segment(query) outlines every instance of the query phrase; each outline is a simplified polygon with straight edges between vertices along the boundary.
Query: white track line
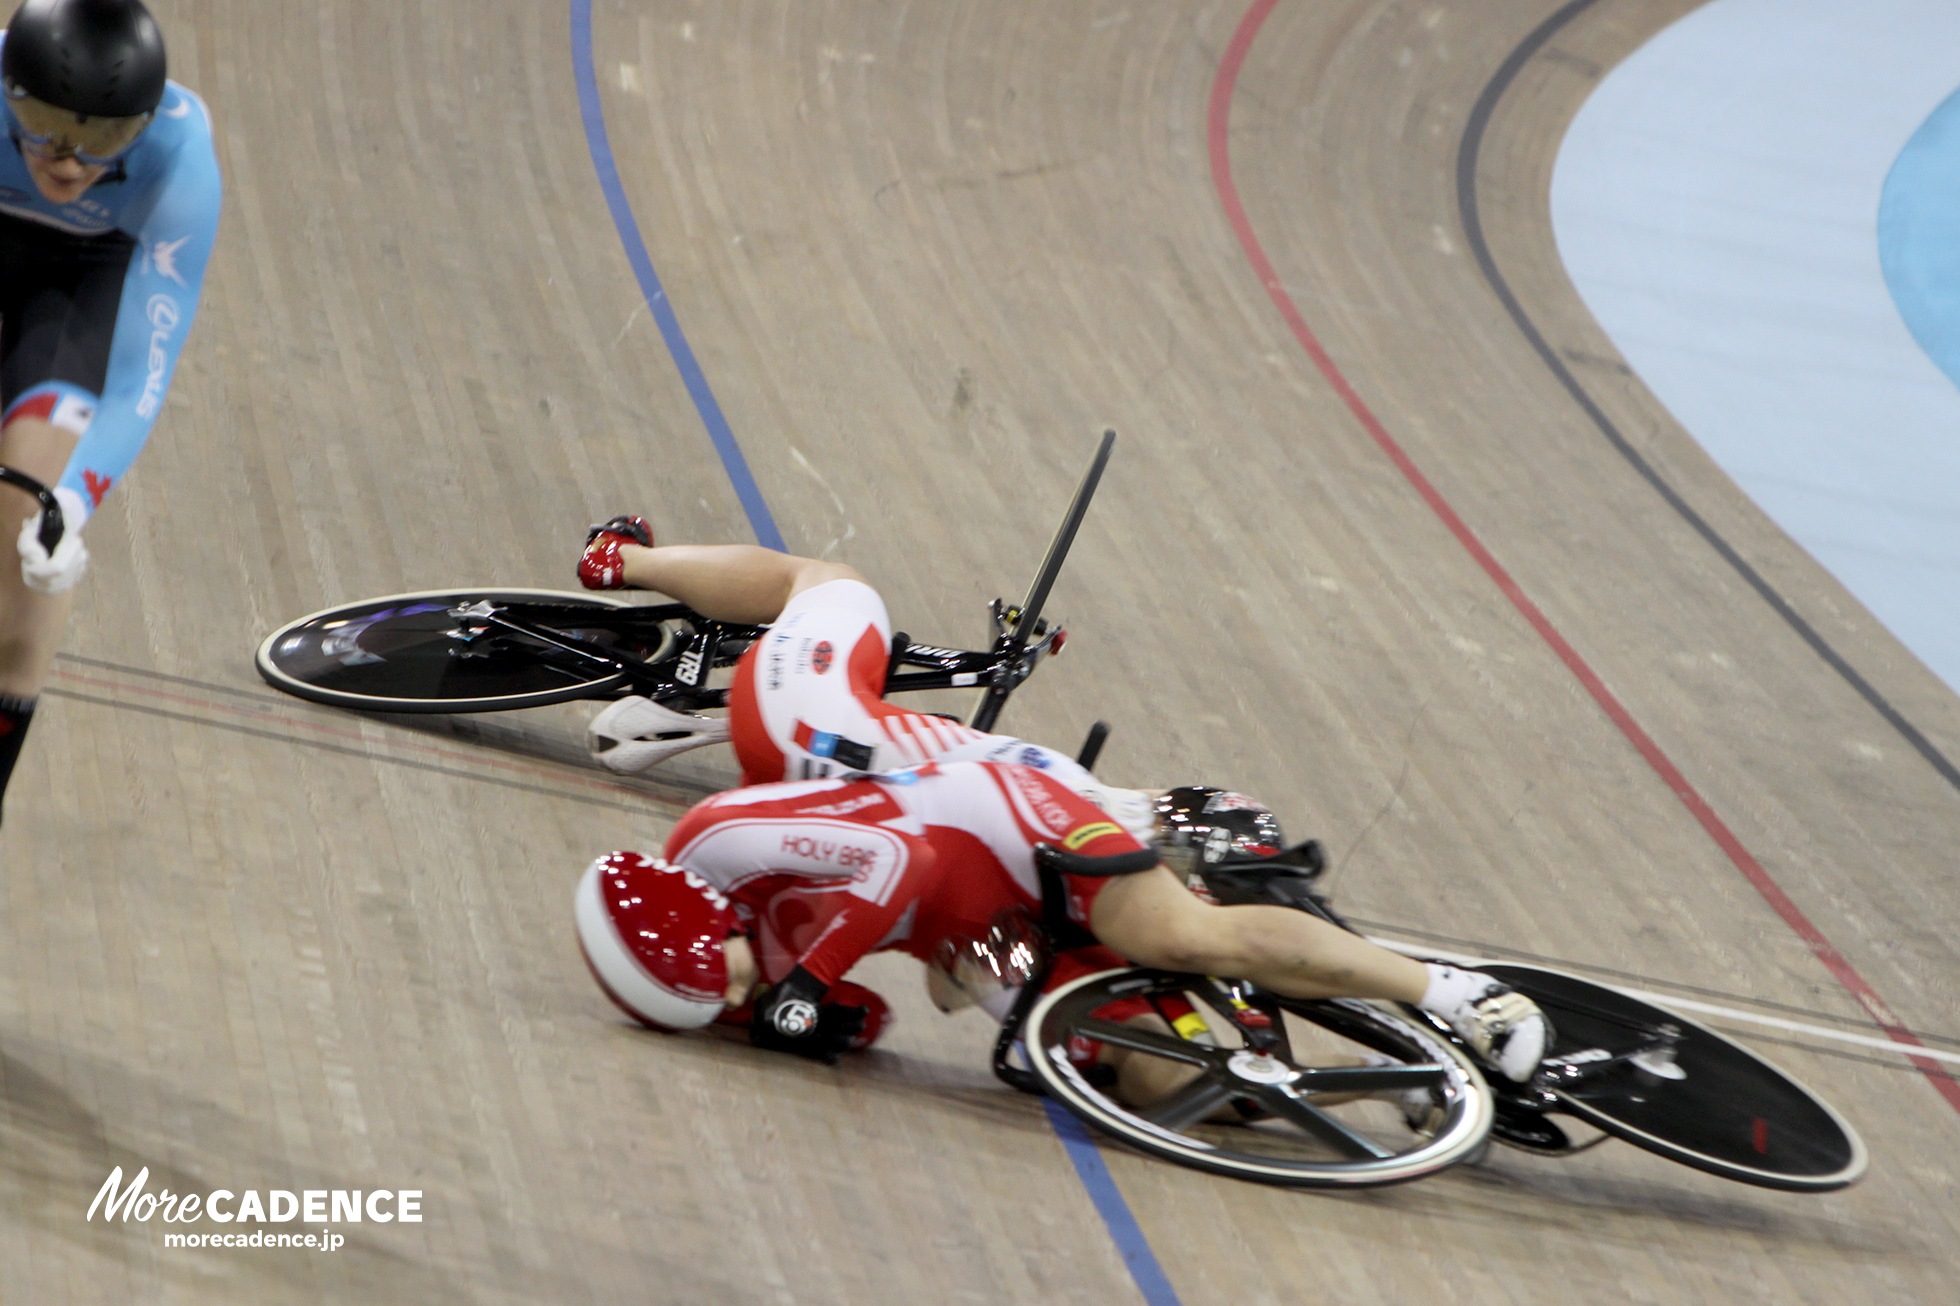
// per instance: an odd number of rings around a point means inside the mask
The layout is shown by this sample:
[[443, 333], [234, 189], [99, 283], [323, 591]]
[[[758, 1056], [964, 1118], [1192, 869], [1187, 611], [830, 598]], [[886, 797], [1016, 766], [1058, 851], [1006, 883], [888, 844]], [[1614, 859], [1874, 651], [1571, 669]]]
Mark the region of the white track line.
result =
[[[1639, 1000], [1732, 1021], [1749, 1023], [1889, 1052], [1916, 1059], [1924, 1059], [1960, 1065], [1960, 1053], [1904, 1044], [1889, 1038], [1847, 1032], [1771, 1016], [1615, 985], [1606, 985]], [[1428, 945], [1406, 943], [1381, 937], [1369, 936], [1370, 942], [1408, 956], [1449, 961], [1473, 966], [1487, 963], [1492, 960], [1443, 951]], [[1527, 963], [1505, 963], [1500, 960], [1496, 964], [1531, 964]]]

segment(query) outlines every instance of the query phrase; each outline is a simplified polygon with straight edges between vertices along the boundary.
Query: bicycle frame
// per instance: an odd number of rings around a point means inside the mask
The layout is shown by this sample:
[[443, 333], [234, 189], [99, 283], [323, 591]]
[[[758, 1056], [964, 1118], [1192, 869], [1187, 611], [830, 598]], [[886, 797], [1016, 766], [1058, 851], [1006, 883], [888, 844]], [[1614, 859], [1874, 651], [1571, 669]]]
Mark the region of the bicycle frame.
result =
[[[726, 706], [727, 690], [707, 685], [713, 670], [730, 666], [770, 629], [765, 625], [723, 622], [707, 618], [678, 603], [607, 609], [548, 603], [495, 604], [487, 600], [451, 611], [463, 626], [452, 636], [467, 647], [516, 635], [545, 646], [592, 671], [626, 676], [627, 691], [688, 712]], [[1039, 662], [1064, 647], [1066, 631], [1044, 628], [1038, 639], [1016, 646], [1000, 640], [988, 651], [967, 651], [911, 642], [904, 634], [895, 635], [884, 693], [1006, 684], [1010, 690], [1028, 676]], [[686, 625], [690, 634], [671, 652], [653, 661], [578, 635], [577, 631], [603, 630], [629, 638], [639, 633], [657, 641], [665, 624], [678, 621]], [[997, 600], [992, 608], [997, 631], [1004, 631], [1013, 610], [1002, 611]]]
[[[708, 686], [712, 672], [731, 665], [769, 630], [766, 625], [721, 622], [674, 603], [596, 611], [590, 607], [541, 603], [496, 604], [487, 600], [452, 610], [459, 622], [471, 623], [453, 634], [465, 647], [511, 635], [525, 638], [606, 677], [624, 675], [628, 691], [681, 710], [694, 711], [727, 706], [727, 690]], [[1114, 447], [1116, 432], [1107, 429], [1022, 604], [1006, 607], [998, 598], [988, 605], [995, 635], [991, 649], [976, 652], [915, 643], [902, 633], [895, 634], [888, 661], [884, 694], [969, 687], [983, 690], [969, 724], [990, 731], [1009, 696], [1043, 659], [1061, 651], [1067, 631], [1041, 619], [1041, 610], [1065, 560]], [[677, 651], [651, 660], [579, 636], [576, 631], [604, 630], [629, 637], [640, 632], [659, 645], [662, 626], [674, 620], [686, 624], [690, 634]], [[1101, 739], [1085, 747], [1092, 759]]]

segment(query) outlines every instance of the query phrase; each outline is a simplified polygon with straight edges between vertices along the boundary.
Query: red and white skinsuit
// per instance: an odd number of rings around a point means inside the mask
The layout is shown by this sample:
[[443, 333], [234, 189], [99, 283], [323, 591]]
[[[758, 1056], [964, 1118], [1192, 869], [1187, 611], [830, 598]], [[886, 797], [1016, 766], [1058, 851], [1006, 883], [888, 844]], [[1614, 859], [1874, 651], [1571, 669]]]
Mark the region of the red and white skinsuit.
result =
[[[730, 899], [750, 931], [763, 979], [775, 984], [797, 966], [834, 987], [860, 958], [873, 951], [900, 950], [929, 963], [942, 939], [983, 938], [998, 912], [1017, 905], [1039, 913], [1041, 892], [1032, 850], [1043, 842], [1091, 857], [1138, 851], [1142, 845], [1095, 806], [1040, 771], [1015, 764], [956, 761], [864, 778], [775, 783], [731, 791], [697, 804], [676, 826], [665, 848], [666, 859], [706, 880]], [[1051, 983], [1125, 963], [1106, 947], [1073, 949], [1059, 958]], [[1094, 899], [1109, 880], [1064, 876], [1069, 916], [1086, 926]], [[864, 991], [849, 986], [826, 1000], [853, 1004]], [[746, 1024], [746, 1009], [723, 1018]]]
[[792, 597], [772, 626], [739, 661], [729, 695], [730, 736], [747, 785], [824, 777], [850, 772], [883, 772], [935, 760], [1013, 762], [1051, 773], [1079, 792], [1097, 785], [1093, 775], [1063, 754], [1014, 738], [977, 731], [957, 722], [882, 701], [893, 633], [882, 597], [862, 581], [842, 579], [819, 584]]

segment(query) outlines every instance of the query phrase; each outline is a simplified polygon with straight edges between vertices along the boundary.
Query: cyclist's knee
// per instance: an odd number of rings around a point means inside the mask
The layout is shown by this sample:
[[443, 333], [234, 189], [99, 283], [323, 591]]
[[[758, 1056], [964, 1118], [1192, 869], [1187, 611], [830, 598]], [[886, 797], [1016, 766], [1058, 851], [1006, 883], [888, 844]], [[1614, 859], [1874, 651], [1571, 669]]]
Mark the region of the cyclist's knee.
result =
[[852, 580], [869, 585], [863, 575], [849, 565], [818, 559], [793, 557], [794, 569], [789, 588], [789, 597], [835, 580]]

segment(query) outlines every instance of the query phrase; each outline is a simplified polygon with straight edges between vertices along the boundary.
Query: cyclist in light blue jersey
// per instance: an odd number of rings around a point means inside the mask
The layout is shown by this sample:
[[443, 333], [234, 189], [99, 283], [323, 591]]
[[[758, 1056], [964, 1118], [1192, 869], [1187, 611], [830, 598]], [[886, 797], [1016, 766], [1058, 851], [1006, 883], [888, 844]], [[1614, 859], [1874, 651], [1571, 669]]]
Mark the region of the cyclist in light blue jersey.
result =
[[[4, 791], [68, 616], [70, 591], [86, 567], [81, 527], [135, 460], [159, 411], [193, 319], [218, 223], [221, 190], [207, 109], [193, 93], [166, 78], [163, 38], [139, 0], [25, 0], [0, 36], [0, 112], [9, 140], [0, 146], [0, 466], [10, 478], [0, 486], [0, 525], [18, 531], [19, 568], [0, 566], [0, 796]], [[66, 527], [52, 547], [44, 536], [36, 487], [51, 487]]]

